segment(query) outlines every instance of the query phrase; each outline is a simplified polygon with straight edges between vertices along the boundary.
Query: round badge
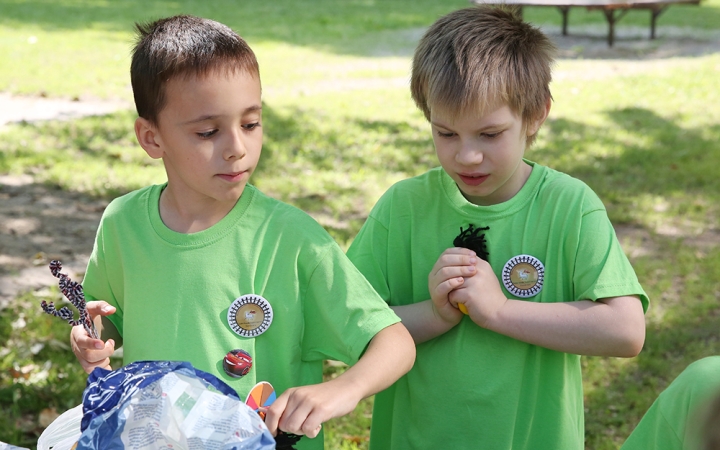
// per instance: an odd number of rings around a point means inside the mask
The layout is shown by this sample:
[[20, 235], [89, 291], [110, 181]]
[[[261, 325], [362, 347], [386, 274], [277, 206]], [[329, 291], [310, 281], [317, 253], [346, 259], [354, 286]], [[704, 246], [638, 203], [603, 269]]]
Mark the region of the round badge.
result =
[[260, 296], [252, 294], [248, 294], [240, 297], [233, 302], [229, 308], [227, 317], [228, 323], [232, 330], [240, 336], [249, 338], [256, 337], [265, 332], [269, 327], [273, 319], [273, 311], [271, 305], [267, 300]]
[[227, 353], [223, 361], [223, 369], [230, 377], [238, 378], [247, 375], [252, 366], [252, 358], [249, 353], [241, 349], [236, 349]]
[[528, 298], [536, 295], [542, 290], [544, 279], [544, 266], [539, 259], [529, 255], [519, 255], [510, 259], [503, 268], [502, 275], [502, 280], [504, 285], [509, 292], [515, 296], [522, 298]]

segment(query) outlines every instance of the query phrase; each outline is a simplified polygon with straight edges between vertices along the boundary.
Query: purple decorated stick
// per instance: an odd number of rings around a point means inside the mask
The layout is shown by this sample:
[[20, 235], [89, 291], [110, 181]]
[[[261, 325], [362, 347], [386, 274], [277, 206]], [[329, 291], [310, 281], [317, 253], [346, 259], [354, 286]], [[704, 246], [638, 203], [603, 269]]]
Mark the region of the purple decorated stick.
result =
[[60, 272], [62, 268], [61, 262], [57, 260], [52, 260], [49, 265], [50, 271], [59, 281], [58, 285], [62, 293], [79, 312], [79, 316], [78, 320], [74, 320], [74, 313], [67, 307], [63, 307], [58, 310], [55, 309], [54, 302], [47, 303], [44, 299], [41, 303], [42, 309], [48, 314], [56, 316], [66, 321], [72, 326], [83, 325], [88, 335], [95, 339], [99, 338], [97, 331], [87, 311], [85, 298], [81, 284], [71, 280], [69, 276]]

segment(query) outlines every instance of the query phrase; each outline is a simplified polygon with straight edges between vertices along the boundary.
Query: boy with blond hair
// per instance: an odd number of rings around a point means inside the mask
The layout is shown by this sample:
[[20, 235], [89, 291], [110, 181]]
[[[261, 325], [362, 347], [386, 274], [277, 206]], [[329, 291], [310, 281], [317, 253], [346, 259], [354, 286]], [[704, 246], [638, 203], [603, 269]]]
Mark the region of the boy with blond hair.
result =
[[421, 40], [414, 55], [411, 80], [412, 97], [430, 123], [440, 167], [392, 186], [380, 199], [347, 252], [353, 262], [400, 317], [417, 344], [417, 360], [412, 370], [375, 398], [370, 447], [374, 449], [528, 449], [584, 449], [583, 399], [580, 355], [633, 357], [641, 350], [645, 337], [644, 313], [648, 300], [619, 244], [602, 202], [583, 182], [524, 158], [525, 150], [532, 143], [551, 106], [550, 85], [554, 46], [542, 32], [526, 23], [505, 8], [482, 6], [455, 11], [433, 23]]
[[[109, 368], [109, 357], [117, 346], [124, 345], [124, 363], [145, 360], [183, 360], [226, 381], [243, 399], [258, 381], [269, 381], [281, 394], [267, 412], [266, 422], [273, 435], [279, 430], [316, 437], [324, 421], [351, 412], [360, 400], [390, 385], [413, 365], [415, 350], [411, 337], [395, 315], [317, 222], [297, 209], [265, 196], [248, 182], [260, 158], [263, 134], [261, 86], [256, 56], [242, 38], [221, 23], [190, 16], [177, 16], [138, 26], [139, 38], [132, 57], [131, 76], [138, 116], [134, 127], [139, 143], [152, 159], [162, 159], [167, 175], [167, 183], [141, 189], [114, 200], [103, 214], [83, 284], [88, 300], [88, 312], [104, 326], [100, 339], [91, 339], [80, 325], [70, 334], [74, 352], [88, 373], [96, 367]], [[322, 382], [324, 359], [341, 360], [353, 366], [332, 381]], [[323, 449], [322, 437], [298, 442], [298, 449]]]

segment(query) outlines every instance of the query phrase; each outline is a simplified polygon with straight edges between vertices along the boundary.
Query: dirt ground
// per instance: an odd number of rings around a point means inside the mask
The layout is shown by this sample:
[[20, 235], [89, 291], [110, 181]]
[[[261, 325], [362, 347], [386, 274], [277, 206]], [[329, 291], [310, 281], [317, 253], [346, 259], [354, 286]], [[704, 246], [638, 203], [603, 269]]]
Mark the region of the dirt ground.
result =
[[[83, 271], [92, 248], [96, 227], [107, 202], [89, 199], [79, 194], [58, 190], [35, 182], [30, 175], [0, 175], [0, 311], [22, 291], [41, 289], [57, 282], [46, 266], [51, 259], [60, 259], [71, 276], [76, 279]], [[588, 62], [582, 70], [556, 71], [555, 78], [595, 78], [614, 73], [649, 72], [660, 69], [679, 57], [690, 57], [720, 52], [720, 32], [692, 32], [692, 37], [687, 30], [677, 30], [659, 25], [657, 40], [648, 40], [648, 28], [621, 28], [617, 33], [614, 47], [608, 47], [606, 40], [607, 29], [601, 26], [579, 30], [570, 27], [570, 36], [561, 36], [559, 29], [545, 30], [558, 43], [560, 59], [581, 59]], [[31, 97], [18, 97], [0, 92], [0, 133], [5, 125], [12, 122], [75, 118], [86, 115], [106, 113], [131, 106], [120, 101], [96, 101]], [[621, 239], [634, 243], [629, 253], [644, 253], [643, 246], [653, 244], [641, 229], [617, 229]], [[711, 235], [712, 240], [720, 240]]]

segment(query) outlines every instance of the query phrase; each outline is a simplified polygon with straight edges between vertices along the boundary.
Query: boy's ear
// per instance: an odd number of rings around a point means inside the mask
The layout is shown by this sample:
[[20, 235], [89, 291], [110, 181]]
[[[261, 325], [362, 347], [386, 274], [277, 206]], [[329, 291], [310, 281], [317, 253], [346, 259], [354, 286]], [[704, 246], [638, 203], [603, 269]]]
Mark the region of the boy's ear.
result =
[[138, 117], [135, 122], [135, 131], [137, 139], [140, 145], [152, 159], [160, 159], [163, 155], [162, 148], [158, 140], [159, 136], [158, 135], [157, 126], [153, 125], [151, 122], [144, 118]]
[[547, 118], [549, 114], [550, 108], [551, 110], [552, 99], [548, 97], [544, 108], [541, 112], [540, 116], [538, 117], [530, 123], [528, 125], [526, 133], [527, 136], [531, 136], [536, 133]]

